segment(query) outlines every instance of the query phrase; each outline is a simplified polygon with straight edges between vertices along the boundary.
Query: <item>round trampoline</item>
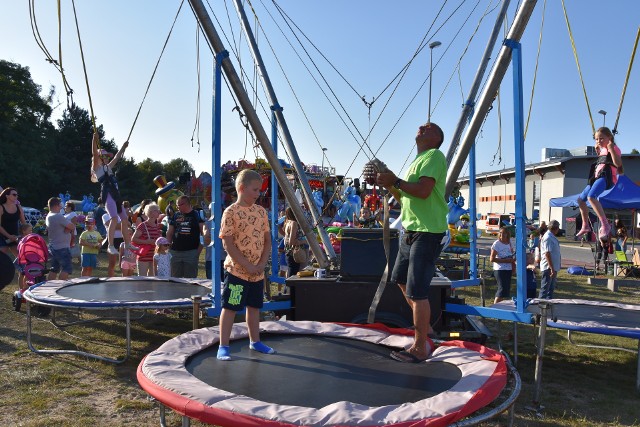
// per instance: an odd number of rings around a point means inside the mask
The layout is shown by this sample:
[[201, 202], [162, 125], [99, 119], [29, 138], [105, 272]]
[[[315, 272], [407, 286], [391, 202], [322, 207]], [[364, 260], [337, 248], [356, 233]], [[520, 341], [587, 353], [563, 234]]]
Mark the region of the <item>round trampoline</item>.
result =
[[[141, 387], [162, 404], [186, 417], [221, 426], [378, 426], [449, 425], [474, 413], [497, 399], [507, 383], [509, 368], [507, 359], [500, 353], [477, 344], [455, 341], [442, 344], [426, 362], [417, 364], [400, 363], [388, 357], [390, 350], [409, 346], [413, 338], [407, 330], [389, 329], [381, 325], [347, 325], [305, 321], [295, 322], [261, 322], [261, 340], [276, 349], [276, 354], [266, 355], [248, 350], [248, 332], [245, 324], [234, 324], [231, 339], [231, 361], [218, 361], [216, 355], [219, 332], [217, 327], [201, 329], [186, 333], [168, 341], [145, 358], [139, 365], [137, 377]], [[518, 378], [510, 396], [491, 411], [484, 413], [480, 422], [505, 410], [514, 402], [520, 390]]]
[[[130, 310], [136, 309], [188, 308], [193, 306], [192, 296], [201, 297], [201, 304], [207, 305], [211, 303], [211, 280], [173, 278], [167, 279], [134, 276], [118, 278], [99, 278], [85, 277], [66, 280], [58, 280], [46, 281], [30, 287], [23, 295], [27, 303], [27, 342], [32, 351], [43, 354], [76, 354], [116, 363], [122, 363], [130, 356]], [[31, 304], [54, 308], [92, 310], [124, 310], [126, 326], [126, 355], [124, 359], [114, 359], [74, 350], [39, 350], [34, 347], [31, 340]], [[55, 309], [51, 322], [55, 324]]]

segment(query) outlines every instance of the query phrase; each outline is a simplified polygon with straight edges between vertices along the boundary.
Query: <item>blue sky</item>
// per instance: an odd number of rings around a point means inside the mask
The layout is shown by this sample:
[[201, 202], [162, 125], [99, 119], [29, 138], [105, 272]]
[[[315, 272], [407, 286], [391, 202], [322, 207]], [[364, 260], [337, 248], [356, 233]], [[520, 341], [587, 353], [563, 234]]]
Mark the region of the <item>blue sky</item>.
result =
[[[321, 90], [290, 46], [305, 56], [271, 0], [251, 0], [262, 28], [256, 34], [268, 71], [303, 163], [323, 164], [322, 147], [327, 148], [325, 163], [350, 176], [358, 176], [371, 154], [358, 153], [362, 139], [377, 120], [367, 144], [397, 173], [414, 154], [413, 140], [417, 126], [427, 120], [429, 48], [416, 56], [399, 86], [383, 90], [410, 60], [444, 2], [437, 1], [329, 0], [322, 1], [278, 0], [278, 5], [344, 77], [340, 76], [307, 41], [305, 46], [323, 78], [306, 55], [303, 59], [322, 86]], [[81, 1], [76, 2], [95, 113], [108, 134], [119, 146], [127, 136], [155, 64], [180, 2], [143, 0]], [[204, 39], [200, 37], [200, 150], [191, 143], [197, 108], [196, 21], [189, 5], [185, 2], [131, 139], [127, 154], [139, 161], [147, 157], [164, 162], [180, 157], [190, 161], [197, 171], [211, 170], [211, 122], [212, 56]], [[546, 7], [541, 53], [526, 147], [526, 163], [539, 162], [542, 147], [573, 148], [592, 144], [590, 123], [560, 1], [550, 1]], [[596, 112], [606, 110], [606, 125], [613, 127], [635, 37], [640, 23], [640, 4], [635, 0], [565, 0], [595, 125], [602, 126], [603, 116]], [[445, 130], [445, 153], [499, 8], [498, 0], [447, 1], [426, 40], [443, 42], [433, 52], [434, 68], [431, 118]], [[29, 66], [33, 79], [45, 89], [56, 86], [58, 103], [54, 117], [58, 117], [66, 103], [59, 73], [45, 60], [31, 33], [28, 2], [3, 3], [0, 19], [0, 58]], [[478, 138], [478, 172], [513, 166], [512, 85], [510, 69], [501, 86], [500, 118], [496, 102]], [[220, 24], [213, 19], [238, 71], [240, 66], [234, 52], [239, 52], [248, 82], [256, 78], [246, 43], [239, 36], [238, 20], [232, 1], [208, 0]], [[62, 0], [63, 62], [78, 105], [89, 108], [70, 1]], [[616, 137], [624, 154], [640, 146], [640, 64], [634, 64]], [[226, 89], [223, 97], [222, 160], [255, 159], [253, 144], [233, 109], [234, 102]], [[529, 107], [544, 1], [539, 1], [522, 40], [525, 113]], [[53, 55], [57, 56], [57, 20], [56, 1], [36, 2], [36, 18], [43, 39]], [[269, 122], [263, 110], [268, 104], [260, 85], [257, 97], [262, 103], [257, 110], [269, 135]], [[483, 14], [488, 11], [466, 53], [462, 55]], [[493, 157], [502, 138], [502, 163]], [[513, 1], [508, 14], [509, 23], [514, 19], [517, 2]], [[369, 102], [379, 96], [370, 111], [360, 97]], [[249, 21], [257, 22], [248, 7]]]

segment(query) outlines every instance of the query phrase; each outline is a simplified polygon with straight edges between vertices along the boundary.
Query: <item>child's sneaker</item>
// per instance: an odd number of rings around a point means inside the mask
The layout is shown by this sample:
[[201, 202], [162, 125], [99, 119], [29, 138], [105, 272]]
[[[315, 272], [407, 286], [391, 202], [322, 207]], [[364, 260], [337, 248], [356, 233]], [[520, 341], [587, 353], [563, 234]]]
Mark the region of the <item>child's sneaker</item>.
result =
[[133, 252], [136, 252], [140, 250], [140, 248], [131, 244], [129, 244], [128, 246], [127, 244], [127, 249], [128, 249]]
[[108, 254], [113, 255], [118, 255], [119, 253], [117, 249], [116, 249], [114, 245], [109, 245], [107, 250]]

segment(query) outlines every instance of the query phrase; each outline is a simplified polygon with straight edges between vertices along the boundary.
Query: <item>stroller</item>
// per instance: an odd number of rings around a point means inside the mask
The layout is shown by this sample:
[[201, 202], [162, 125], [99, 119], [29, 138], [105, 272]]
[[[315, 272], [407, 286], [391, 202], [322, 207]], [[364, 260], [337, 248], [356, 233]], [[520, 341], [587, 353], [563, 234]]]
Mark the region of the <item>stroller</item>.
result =
[[33, 233], [22, 238], [18, 244], [18, 256], [16, 260], [18, 270], [25, 276], [25, 283], [24, 287], [15, 292], [12, 299], [12, 303], [15, 311], [19, 311], [23, 300], [23, 293], [31, 286], [40, 283], [46, 279], [46, 274], [50, 271], [46, 267], [49, 255], [48, 247], [43, 237], [38, 234]]

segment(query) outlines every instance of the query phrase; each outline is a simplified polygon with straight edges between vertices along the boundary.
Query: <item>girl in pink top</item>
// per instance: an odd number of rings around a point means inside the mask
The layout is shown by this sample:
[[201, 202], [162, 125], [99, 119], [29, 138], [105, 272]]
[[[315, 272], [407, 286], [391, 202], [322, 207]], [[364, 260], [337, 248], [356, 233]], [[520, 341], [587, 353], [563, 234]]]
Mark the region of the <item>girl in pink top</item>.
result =
[[596, 162], [592, 167], [589, 178], [589, 184], [582, 192], [578, 198], [578, 202], [582, 219], [582, 227], [575, 237], [579, 237], [591, 231], [588, 215], [588, 208], [585, 201], [588, 200], [600, 220], [601, 226], [599, 230], [599, 239], [607, 241], [611, 231], [611, 227], [606, 217], [601, 204], [598, 199], [601, 193], [615, 185], [618, 173], [622, 173], [622, 166], [621, 151], [614, 141], [614, 137], [610, 129], [606, 127], [601, 127], [596, 132], [594, 136], [598, 158]]

